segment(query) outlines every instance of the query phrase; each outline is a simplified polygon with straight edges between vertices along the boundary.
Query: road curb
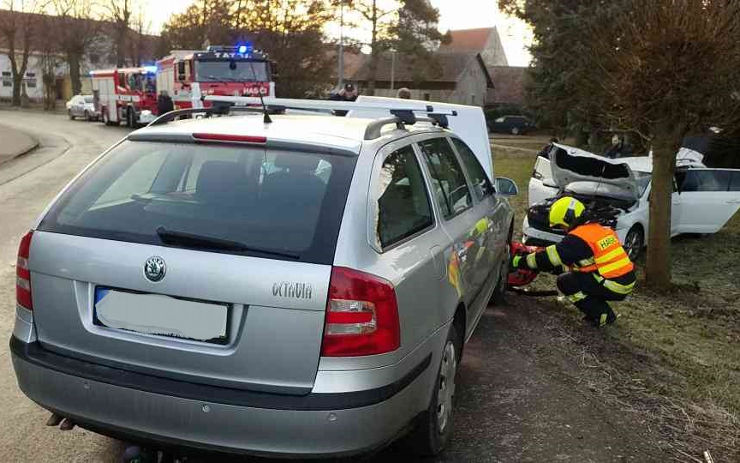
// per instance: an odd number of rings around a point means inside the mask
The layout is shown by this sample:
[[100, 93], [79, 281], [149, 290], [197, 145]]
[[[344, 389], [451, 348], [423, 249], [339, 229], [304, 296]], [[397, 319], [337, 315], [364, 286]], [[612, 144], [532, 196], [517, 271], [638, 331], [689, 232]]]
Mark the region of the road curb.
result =
[[524, 148], [506, 145], [502, 145], [497, 143], [492, 143], [492, 147], [494, 148], [498, 148], [511, 151], [516, 151], [520, 152], [524, 154], [537, 154], [539, 150], [528, 148]]
[[38, 139], [34, 136], [28, 133], [9, 126], [0, 124], [0, 165], [26, 154], [37, 148], [40, 144]]

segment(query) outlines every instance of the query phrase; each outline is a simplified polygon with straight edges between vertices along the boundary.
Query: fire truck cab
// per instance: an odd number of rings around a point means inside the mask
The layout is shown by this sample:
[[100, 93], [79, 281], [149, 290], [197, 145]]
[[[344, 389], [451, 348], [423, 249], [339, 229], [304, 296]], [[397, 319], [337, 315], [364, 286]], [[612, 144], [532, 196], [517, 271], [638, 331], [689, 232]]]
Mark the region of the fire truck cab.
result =
[[94, 102], [101, 115], [101, 120], [108, 125], [117, 125], [124, 121], [126, 125], [133, 128], [139, 124], [150, 122], [156, 118], [157, 108], [156, 70], [153, 65], [144, 67], [118, 68], [107, 70], [97, 70], [91, 72]]
[[173, 50], [170, 55], [157, 62], [157, 87], [159, 91], [166, 91], [172, 99], [176, 109], [180, 109], [210, 105], [202, 99], [209, 95], [240, 96], [275, 96], [275, 87], [272, 78], [272, 65], [265, 53], [253, 49], [249, 43], [231, 47], [221, 46], [211, 46], [205, 51], [181, 50]]

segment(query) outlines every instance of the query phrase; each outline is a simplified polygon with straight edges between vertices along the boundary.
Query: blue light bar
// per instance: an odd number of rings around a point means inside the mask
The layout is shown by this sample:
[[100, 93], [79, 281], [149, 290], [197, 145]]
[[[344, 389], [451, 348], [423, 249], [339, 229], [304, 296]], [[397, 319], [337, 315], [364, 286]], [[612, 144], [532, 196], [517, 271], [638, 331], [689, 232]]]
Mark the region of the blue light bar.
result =
[[253, 51], [253, 46], [251, 42], [245, 42], [237, 45], [236, 49], [238, 53], [243, 55], [246, 54], [251, 54]]
[[157, 66], [145, 66], [143, 67], [145, 71], [145, 72], [154, 74], [155, 73], [157, 72]]

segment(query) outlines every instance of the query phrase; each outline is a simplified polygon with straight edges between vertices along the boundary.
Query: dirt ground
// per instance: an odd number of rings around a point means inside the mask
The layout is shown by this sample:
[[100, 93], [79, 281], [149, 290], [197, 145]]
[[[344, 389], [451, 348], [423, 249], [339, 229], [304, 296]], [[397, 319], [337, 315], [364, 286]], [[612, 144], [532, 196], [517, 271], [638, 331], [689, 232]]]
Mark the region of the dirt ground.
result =
[[441, 461], [469, 461], [467, 453], [477, 446], [487, 446], [488, 461], [514, 462], [575, 461], [587, 462], [650, 461], [666, 461], [667, 449], [659, 434], [651, 427], [647, 416], [625, 408], [619, 401], [615, 389], [614, 379], [587, 347], [595, 340], [600, 343], [603, 338], [599, 332], [587, 326], [572, 326], [566, 314], [574, 309], [558, 304], [541, 303], [522, 296], [508, 296], [506, 306], [490, 308], [482, 322], [481, 333], [487, 333], [470, 342], [462, 368], [457, 427], [454, 444]]

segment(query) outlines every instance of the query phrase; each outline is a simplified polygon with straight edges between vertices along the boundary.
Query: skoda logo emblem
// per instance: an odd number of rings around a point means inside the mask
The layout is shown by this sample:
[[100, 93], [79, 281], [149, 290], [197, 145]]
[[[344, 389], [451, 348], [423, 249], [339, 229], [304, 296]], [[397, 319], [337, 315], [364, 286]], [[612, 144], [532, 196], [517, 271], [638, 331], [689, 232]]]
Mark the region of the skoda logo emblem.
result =
[[164, 277], [166, 272], [166, 265], [164, 259], [158, 256], [152, 256], [145, 261], [144, 268], [144, 274], [147, 279], [153, 282], [161, 281]]

